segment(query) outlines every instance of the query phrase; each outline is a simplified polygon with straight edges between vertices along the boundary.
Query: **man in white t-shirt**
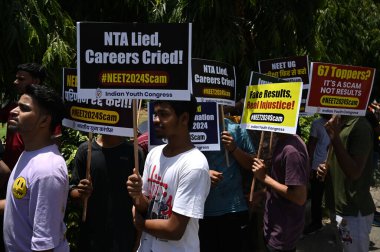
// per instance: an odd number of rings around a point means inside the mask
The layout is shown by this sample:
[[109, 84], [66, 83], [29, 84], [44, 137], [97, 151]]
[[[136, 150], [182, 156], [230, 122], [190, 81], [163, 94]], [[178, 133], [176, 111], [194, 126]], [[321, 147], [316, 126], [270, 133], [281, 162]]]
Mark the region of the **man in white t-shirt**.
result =
[[204, 204], [210, 189], [210, 182], [208, 164], [204, 155], [191, 144], [189, 130], [192, 125], [196, 109], [196, 101], [193, 95], [191, 101], [155, 101], [154, 106], [154, 116], [153, 120], [154, 128], [157, 137], [167, 139], [168, 143], [154, 148], [149, 152], [145, 162], [143, 178], [135, 174], [129, 177], [127, 183], [128, 190], [134, 201], [134, 220], [136, 228], [143, 231], [138, 252], [183, 251], [189, 252], [199, 251], [198, 224], [198, 219], [203, 218]]
[[62, 120], [64, 113], [64, 106], [62, 100], [58, 94], [44, 86], [32, 84], [26, 87], [25, 93], [21, 96], [16, 107], [10, 113], [10, 119], [8, 123], [8, 129], [17, 131], [23, 139], [25, 148], [18, 160], [10, 176], [8, 183], [6, 199], [1, 201], [1, 210], [5, 207], [3, 231], [6, 251], [53, 251], [66, 252], [70, 249], [65, 237], [66, 228], [63, 222], [69, 187], [67, 169], [65, 161], [51, 138], [52, 131]]

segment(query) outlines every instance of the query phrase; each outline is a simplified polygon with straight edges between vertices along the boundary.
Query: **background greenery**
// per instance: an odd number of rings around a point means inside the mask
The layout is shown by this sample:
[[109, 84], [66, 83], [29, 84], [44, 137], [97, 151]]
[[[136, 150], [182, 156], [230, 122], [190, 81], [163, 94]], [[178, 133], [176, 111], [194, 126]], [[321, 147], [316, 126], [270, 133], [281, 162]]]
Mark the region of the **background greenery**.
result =
[[6, 124], [0, 124], [0, 138], [2, 142], [5, 142], [6, 128]]
[[[34, 61], [39, 62], [46, 66], [49, 75], [48, 83], [61, 92], [62, 74], [62, 67], [76, 67], [76, 21], [105, 21], [162, 23], [193, 22], [193, 57], [217, 60], [229, 63], [236, 67], [238, 96], [243, 96], [250, 70], [257, 70], [257, 60], [308, 54], [310, 61], [315, 61], [366, 66], [380, 69], [380, 0], [311, 0], [307, 1], [297, 0], [218, 0], [143, 0], [139, 1], [127, 0], [104, 1], [98, 0], [0, 0], [0, 100], [2, 105], [16, 97], [11, 85], [14, 79], [16, 66], [21, 63]], [[69, 166], [80, 142], [86, 138], [80, 133], [65, 128], [63, 138], [62, 150]], [[75, 251], [75, 231], [77, 227], [77, 213], [69, 209], [68, 234], [73, 251]], [[300, 122], [303, 138], [307, 138], [312, 117], [301, 117]], [[378, 70], [373, 91], [373, 97], [379, 97], [379, 75]]]
[[[14, 77], [15, 67], [20, 63], [34, 61], [43, 63], [48, 69], [50, 83], [60, 91], [62, 67], [76, 67], [76, 38], [75, 21], [84, 21], [152, 22], [156, 23], [179, 22], [193, 22], [193, 57], [220, 60], [236, 66], [239, 95], [243, 95], [250, 71], [257, 70], [257, 61], [263, 59], [300, 55], [309, 55], [310, 61], [317, 61], [367, 66], [379, 69], [380, 63], [380, 33], [379, 0], [311, 0], [307, 1], [295, 0], [237, 0], [233, 1], [225, 0], [192, 0], [159, 0], [147, 1], [117, 0], [113, 1], [91, 0], [0, 0], [0, 38], [0, 91], [8, 95], [0, 98], [3, 102], [15, 96], [11, 87]], [[375, 85], [375, 93], [378, 94], [379, 85]]]

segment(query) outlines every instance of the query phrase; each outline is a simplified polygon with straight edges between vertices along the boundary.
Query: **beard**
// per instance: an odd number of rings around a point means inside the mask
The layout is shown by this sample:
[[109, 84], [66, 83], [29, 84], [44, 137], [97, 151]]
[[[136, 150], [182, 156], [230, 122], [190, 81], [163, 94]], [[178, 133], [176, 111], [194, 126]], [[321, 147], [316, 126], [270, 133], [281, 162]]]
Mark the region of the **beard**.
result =
[[161, 131], [163, 130], [155, 130], [155, 134], [156, 138], [166, 138], [166, 135]]
[[8, 123], [7, 127], [7, 131], [8, 131], [13, 133], [18, 132], [19, 128], [17, 124], [10, 124]]

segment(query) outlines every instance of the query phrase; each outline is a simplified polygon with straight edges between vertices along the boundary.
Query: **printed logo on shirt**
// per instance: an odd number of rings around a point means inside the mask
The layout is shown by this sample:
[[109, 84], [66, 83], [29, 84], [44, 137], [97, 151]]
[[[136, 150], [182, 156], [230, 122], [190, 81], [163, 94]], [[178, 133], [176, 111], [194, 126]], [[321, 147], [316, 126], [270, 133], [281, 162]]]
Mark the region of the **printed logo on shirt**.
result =
[[169, 219], [172, 213], [172, 204], [173, 196], [167, 194], [168, 184], [163, 182], [163, 177], [156, 173], [155, 174], [156, 166], [154, 166], [153, 170], [148, 179], [149, 186], [150, 190], [149, 192], [150, 204], [148, 210], [148, 215], [150, 219]]
[[12, 192], [14, 197], [18, 199], [21, 199], [26, 195], [27, 191], [27, 186], [25, 178], [21, 177], [18, 177], [14, 182], [12, 188]]

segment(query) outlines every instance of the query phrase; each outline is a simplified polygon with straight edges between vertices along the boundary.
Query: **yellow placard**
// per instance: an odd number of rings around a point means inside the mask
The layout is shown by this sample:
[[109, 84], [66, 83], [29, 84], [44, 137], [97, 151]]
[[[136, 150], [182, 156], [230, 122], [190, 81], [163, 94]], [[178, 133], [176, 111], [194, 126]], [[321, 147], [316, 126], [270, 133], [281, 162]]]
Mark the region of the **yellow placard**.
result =
[[243, 114], [242, 119], [242, 125], [249, 129], [254, 129], [268, 131], [273, 131], [287, 133], [295, 133], [296, 131], [299, 112], [300, 103], [302, 88], [302, 82], [290, 82], [288, 83], [277, 83], [261, 85], [253, 85], [247, 87]]
[[74, 106], [73, 105], [70, 109], [70, 114], [72, 118], [91, 122], [100, 123], [116, 124], [119, 120], [119, 115], [117, 112], [113, 111], [104, 110], [89, 108]]

